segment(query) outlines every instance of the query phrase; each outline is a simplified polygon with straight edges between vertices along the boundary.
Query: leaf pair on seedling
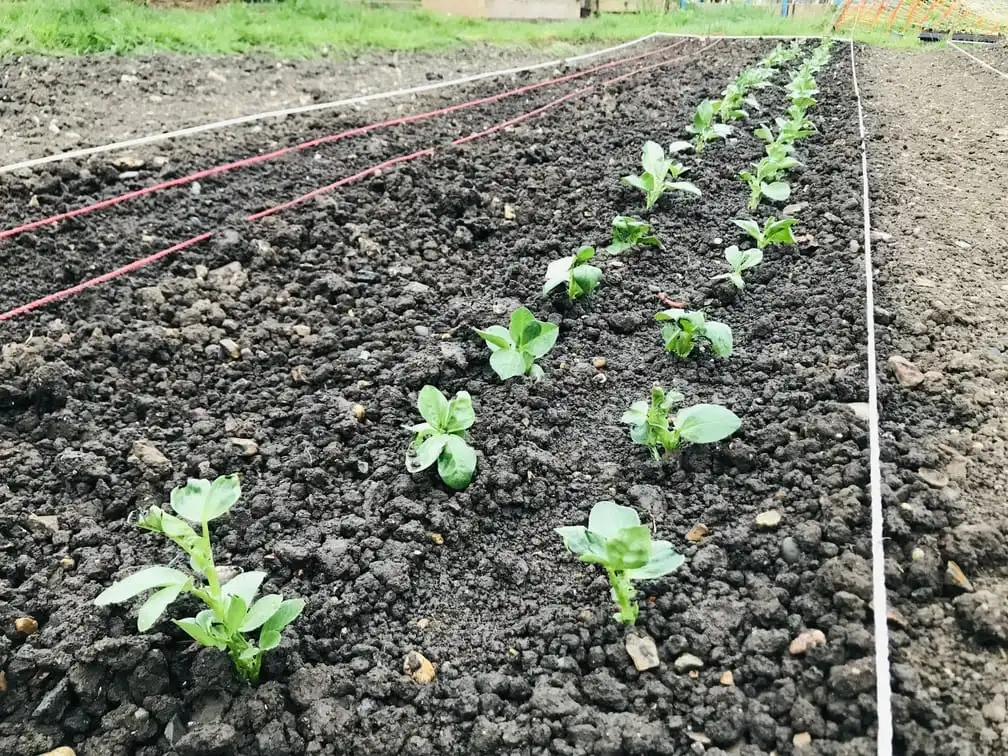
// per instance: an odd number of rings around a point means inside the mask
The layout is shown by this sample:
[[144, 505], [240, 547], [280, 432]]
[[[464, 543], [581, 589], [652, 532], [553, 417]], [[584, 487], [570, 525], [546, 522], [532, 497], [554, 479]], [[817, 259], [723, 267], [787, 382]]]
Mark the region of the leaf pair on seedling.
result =
[[636, 401], [621, 418], [622, 422], [630, 425], [630, 435], [634, 443], [646, 446], [651, 452], [655, 459], [659, 459], [662, 452], [668, 453], [679, 448], [682, 442], [701, 444], [715, 443], [737, 431], [741, 424], [740, 419], [728, 409], [714, 404], [700, 404], [680, 409], [673, 418], [671, 409], [683, 401], [684, 397], [680, 392], [674, 390], [667, 393], [660, 386], [654, 386], [649, 400]]
[[601, 269], [587, 262], [595, 257], [595, 248], [588, 246], [581, 246], [574, 255], [561, 258], [550, 263], [547, 268], [543, 290], [543, 296], [547, 296], [553, 290], [562, 285], [566, 285], [568, 299], [574, 301], [590, 294], [598, 287], [604, 277]]
[[732, 127], [726, 124], [716, 122], [715, 118], [721, 107], [722, 102], [718, 100], [703, 100], [694, 111], [692, 122], [685, 129], [695, 137], [692, 142], [682, 141], [674, 142], [670, 147], [670, 152], [680, 152], [691, 148], [698, 154], [703, 152], [705, 146], [716, 139], [725, 139], [732, 133]]
[[790, 184], [780, 178], [785, 172], [798, 165], [799, 161], [787, 154], [781, 154], [778, 150], [771, 147], [777, 143], [772, 143], [767, 147], [773, 150], [773, 154], [767, 154], [753, 166], [754, 171], [744, 170], [740, 172], [739, 177], [750, 188], [750, 196], [748, 206], [750, 210], [755, 210], [764, 196], [771, 200], [779, 202], [784, 201], [790, 196], [791, 191]]
[[753, 238], [757, 248], [741, 250], [734, 244], [725, 250], [725, 256], [730, 268], [730, 272], [714, 276], [713, 280], [729, 280], [737, 289], [743, 289], [745, 284], [741, 273], [760, 264], [764, 258], [763, 249], [770, 244], [796, 244], [793, 234], [793, 227], [797, 220], [788, 218], [779, 220], [772, 216], [765, 220], [762, 228], [754, 221], [746, 219], [733, 219], [732, 222], [741, 228]]
[[475, 452], [465, 439], [467, 429], [475, 423], [475, 415], [470, 395], [462, 390], [450, 401], [435, 386], [425, 385], [419, 393], [417, 407], [426, 422], [415, 425], [409, 428], [415, 435], [406, 457], [406, 468], [411, 473], [416, 473], [428, 468], [436, 462], [439, 476], [444, 483], [455, 490], [461, 490], [467, 487], [471, 481], [477, 462]]
[[583, 562], [600, 565], [605, 568], [611, 588], [611, 595], [619, 610], [614, 616], [619, 622], [629, 625], [636, 623], [639, 613], [634, 581], [653, 579], [669, 574], [679, 568], [685, 559], [677, 553], [670, 542], [662, 540], [652, 541], [650, 530], [641, 524], [638, 514], [631, 508], [618, 505], [612, 501], [604, 501], [596, 504], [590, 512], [588, 526], [564, 526], [556, 529], [568, 550], [578, 556]]
[[537, 320], [530, 310], [524, 307], [519, 307], [511, 315], [509, 328], [495, 325], [484, 330], [473, 329], [486, 342], [492, 352], [490, 362], [492, 368], [502, 380], [522, 375], [527, 375], [535, 380], [541, 379], [543, 375], [542, 368], [534, 362], [549, 352], [557, 340], [559, 328], [556, 324]]
[[729, 357], [733, 347], [732, 331], [728, 325], [715, 321], [708, 321], [702, 312], [672, 308], [657, 313], [655, 317], [659, 322], [665, 322], [661, 332], [666, 350], [674, 353], [680, 357], [688, 357], [692, 352], [700, 340], [708, 342], [713, 355], [720, 357]]
[[657, 236], [651, 233], [651, 227], [649, 223], [629, 216], [616, 216], [612, 222], [612, 231], [613, 241], [605, 250], [612, 255], [618, 255], [636, 246], [651, 246], [664, 249], [663, 244]]
[[[208, 523], [226, 514], [241, 495], [237, 475], [219, 477], [214, 481], [190, 479], [186, 485], [172, 490], [169, 507], [175, 515], [152, 506], [138, 524], [143, 529], [164, 534], [188, 556], [193, 575], [168, 566], [147, 567], [115, 583], [100, 594], [94, 602], [99, 606], [123, 602], [149, 590], [156, 590], [138, 610], [138, 629], [143, 632], [151, 628], [171, 603], [184, 592], [201, 600], [208, 607], [192, 618], [174, 620], [175, 624], [201, 645], [227, 651], [239, 675], [251, 683], [259, 678], [262, 658], [265, 652], [279, 645], [281, 631], [298, 617], [306, 603], [301, 599], [283, 599], [280, 594], [270, 594], [254, 599], [267, 573], [258, 571], [242, 572], [221, 586], [209, 538]], [[258, 645], [243, 635], [259, 629]], [[202, 532], [197, 534], [188, 522], [199, 524]]]
[[649, 210], [668, 189], [700, 196], [701, 192], [694, 184], [684, 181], [668, 181], [669, 177], [677, 180], [687, 169], [680, 163], [674, 163], [666, 159], [664, 151], [661, 146], [652, 141], [647, 141], [643, 147], [642, 160], [643, 173], [639, 175], [627, 175], [622, 180], [623, 184], [636, 188], [645, 194], [645, 207]]

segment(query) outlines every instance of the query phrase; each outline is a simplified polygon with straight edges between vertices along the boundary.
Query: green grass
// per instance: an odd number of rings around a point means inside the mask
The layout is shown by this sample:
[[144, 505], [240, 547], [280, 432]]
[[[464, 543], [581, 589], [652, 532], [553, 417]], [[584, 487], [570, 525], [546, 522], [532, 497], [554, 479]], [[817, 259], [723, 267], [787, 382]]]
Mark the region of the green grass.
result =
[[698, 34], [763, 35], [813, 35], [823, 32], [824, 19], [784, 19], [771, 9], [732, 5], [695, 5], [668, 13], [619, 14], [567, 22], [486, 21], [437, 15], [418, 10], [398, 10], [352, 5], [335, 0], [289, 0], [274, 4], [229, 3], [204, 11], [156, 8], [121, 0], [0, 0], [0, 54], [76, 55], [98, 53], [137, 54], [167, 51], [204, 54], [259, 53], [290, 57], [338, 56], [370, 50], [443, 51], [481, 42], [512, 46], [560, 47], [585, 43], [618, 42], [656, 31]]

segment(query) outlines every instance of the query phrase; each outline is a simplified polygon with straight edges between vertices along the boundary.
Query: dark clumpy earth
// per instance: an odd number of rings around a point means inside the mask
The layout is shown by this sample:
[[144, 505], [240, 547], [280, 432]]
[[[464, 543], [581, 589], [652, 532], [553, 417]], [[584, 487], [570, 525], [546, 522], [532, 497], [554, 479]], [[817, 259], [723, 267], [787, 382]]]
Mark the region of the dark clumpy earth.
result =
[[[545, 264], [585, 242], [604, 247], [613, 215], [641, 211], [641, 197], [618, 180], [638, 167], [642, 142], [678, 140], [694, 106], [771, 48], [766, 42], [739, 42], [628, 80], [493, 136], [405, 165], [253, 225], [236, 217], [418, 146], [437, 144], [519, 114], [576, 87], [574, 83], [333, 146], [205, 182], [198, 196], [185, 188], [7, 240], [1, 246], [0, 310], [224, 224], [212, 241], [4, 326], [0, 372], [0, 670], [0, 753], [35, 754], [65, 744], [88, 756], [120, 754], [552, 754], [561, 755], [790, 754], [806, 736], [818, 754], [874, 754], [875, 718], [866, 430], [860, 411], [866, 392], [859, 151], [849, 63], [839, 47], [819, 77], [821, 101], [812, 114], [820, 131], [799, 147], [792, 202], [801, 204], [798, 246], [770, 249], [740, 294], [709, 278], [724, 271], [723, 246], [744, 242], [730, 218], [744, 216], [747, 191], [735, 175], [763, 151], [749, 124], [687, 163], [704, 197], [665, 196], [647, 216], [667, 245], [602, 259], [606, 283], [583, 304], [540, 297]], [[240, 472], [243, 499], [213, 530], [219, 564], [269, 571], [267, 589], [308, 599], [307, 609], [267, 659], [257, 688], [238, 683], [224, 654], [196, 647], [168, 621], [141, 636], [132, 607], [95, 608], [92, 599], [113, 580], [140, 565], [171, 560], [175, 553], [131, 521], [187, 478]], [[655, 639], [662, 666], [638, 673], [627, 654], [602, 572], [565, 554], [554, 527], [585, 522], [592, 504], [607, 497], [631, 506], [687, 556], [672, 576], [642, 584], [638, 631]], [[468, 490], [452, 494], [432, 474], [408, 475], [402, 465], [418, 389], [428, 383], [475, 397], [478, 471]], [[721, 445], [688, 448], [659, 462], [631, 442], [618, 417], [655, 382], [681, 390], [689, 402], [720, 402], [742, 417], [742, 430]], [[111, 158], [1, 181], [4, 228], [123, 190]], [[542, 382], [499, 381], [489, 368], [487, 348], [469, 327], [502, 323], [519, 303], [561, 327]], [[701, 353], [680, 361], [661, 350], [658, 293], [698, 308], [733, 327], [737, 351], [726, 361]], [[212, 143], [178, 146], [167, 167], [177, 173], [241, 157], [248, 152]], [[251, 151], [333, 129], [333, 121], [275, 123], [246, 146]], [[416, 650], [436, 665], [437, 681], [423, 686], [403, 671], [403, 659]], [[761, 94], [767, 120], [784, 108], [780, 86]], [[16, 618], [36, 618], [37, 634], [15, 632]], [[774, 509], [778, 525], [759, 528], [755, 517]], [[701, 522], [710, 532], [695, 544], [684, 535]], [[151, 182], [158, 170], [146, 164], [132, 181]], [[169, 616], [195, 608], [182, 601]]]

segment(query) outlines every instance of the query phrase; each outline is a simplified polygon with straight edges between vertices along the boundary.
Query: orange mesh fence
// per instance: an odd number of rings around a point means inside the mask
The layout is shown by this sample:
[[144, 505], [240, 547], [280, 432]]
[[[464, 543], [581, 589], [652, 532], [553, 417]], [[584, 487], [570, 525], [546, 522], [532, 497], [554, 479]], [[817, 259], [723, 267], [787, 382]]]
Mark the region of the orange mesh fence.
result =
[[986, 34], [999, 34], [1005, 25], [1001, 22], [989, 19], [970, 9], [963, 0], [844, 0], [833, 25], [836, 30], [851, 31], [858, 29], [916, 35], [923, 31], [934, 31], [943, 33], [966, 32]]

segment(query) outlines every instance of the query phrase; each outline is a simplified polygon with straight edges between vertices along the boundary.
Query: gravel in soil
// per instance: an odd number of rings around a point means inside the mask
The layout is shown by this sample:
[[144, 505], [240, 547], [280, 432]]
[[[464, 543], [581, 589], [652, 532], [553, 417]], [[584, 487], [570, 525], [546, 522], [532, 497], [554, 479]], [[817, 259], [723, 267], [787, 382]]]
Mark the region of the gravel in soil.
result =
[[953, 50], [909, 55], [874, 49], [863, 51], [860, 59], [868, 129], [878, 298], [876, 303], [881, 385], [883, 486], [887, 542], [887, 584], [896, 612], [890, 625], [897, 751], [908, 755], [997, 754], [1008, 752], [1004, 647], [1008, 645], [1008, 517], [1006, 513], [1008, 416], [1005, 307], [1008, 303], [1008, 278], [1004, 271], [1004, 239], [1008, 224], [1008, 105], [992, 93], [1003, 91], [1006, 82]]
[[[0, 459], [7, 474], [0, 489], [0, 658], [7, 689], [0, 697], [0, 751], [30, 754], [69, 744], [85, 754], [520, 754], [786, 754], [808, 740], [821, 755], [875, 753], [865, 425], [856, 410], [866, 397], [858, 141], [849, 65], [840, 48], [820, 77], [819, 132], [800, 147], [794, 201], [804, 203], [797, 249], [772, 249], [739, 295], [708, 280], [724, 269], [723, 246], [741, 240], [729, 219], [743, 213], [747, 192], [735, 173], [762, 152], [748, 128], [689, 162], [703, 199], [664, 197], [649, 216], [668, 246], [602, 260], [607, 282], [589, 301], [575, 306], [539, 297], [544, 266], [582, 242], [606, 244], [611, 216], [640, 209], [640, 197], [617, 180], [638, 166], [642, 141], [676, 139], [696, 103], [770, 48], [750, 41], [600, 94], [490, 138], [411, 164], [256, 225], [238, 224], [212, 243], [5, 326], [0, 374]], [[223, 653], [195, 648], [167, 622], [140, 636], [130, 608], [96, 609], [90, 602], [111, 580], [138, 565], [170, 558], [171, 552], [130, 523], [130, 512], [163, 501], [178, 482], [238, 470], [245, 494], [231, 517], [213, 528], [221, 564], [270, 571], [267, 587], [309, 599], [307, 610], [267, 657], [259, 687], [238, 685]], [[661, 666], [638, 673], [614, 621], [604, 577], [564, 552], [553, 527], [584, 522], [591, 505], [607, 497], [633, 506], [688, 557], [679, 573], [644, 585], [637, 632], [654, 640]], [[426, 383], [474, 395], [479, 469], [469, 490], [451, 494], [429, 475], [408, 476], [402, 465], [417, 392]], [[682, 390], [689, 402], [721, 402], [742, 417], [742, 429], [724, 445], [686, 450], [659, 463], [631, 444], [618, 416], [656, 382]], [[488, 367], [486, 348], [468, 327], [500, 323], [521, 302], [560, 326], [560, 341], [543, 362], [544, 382], [499, 381]], [[662, 352], [655, 314], [659, 291], [698, 307], [734, 328], [737, 353], [723, 362], [702, 354], [680, 362]], [[3, 247], [38, 269], [22, 298], [67, 275], [62, 258], [17, 237]], [[138, 217], [166, 238], [188, 235], [196, 221], [167, 202]], [[90, 222], [72, 228], [72, 238], [102, 267], [122, 259]], [[237, 176], [214, 199], [239, 205], [267, 179]], [[408, 672], [426, 668], [412, 651], [432, 662], [436, 679], [423, 685]], [[415, 125], [417, 140], [442, 138], [445, 124]], [[225, 143], [209, 145], [205, 159], [238, 158]], [[481, 111], [489, 124], [515, 112], [498, 103]], [[28, 615], [39, 623], [33, 635], [15, 632], [14, 620]], [[3, 277], [7, 297], [24, 269], [7, 265]], [[772, 509], [781, 515], [775, 528], [758, 528], [757, 517]], [[778, 90], [764, 97], [769, 115], [784, 107]]]

